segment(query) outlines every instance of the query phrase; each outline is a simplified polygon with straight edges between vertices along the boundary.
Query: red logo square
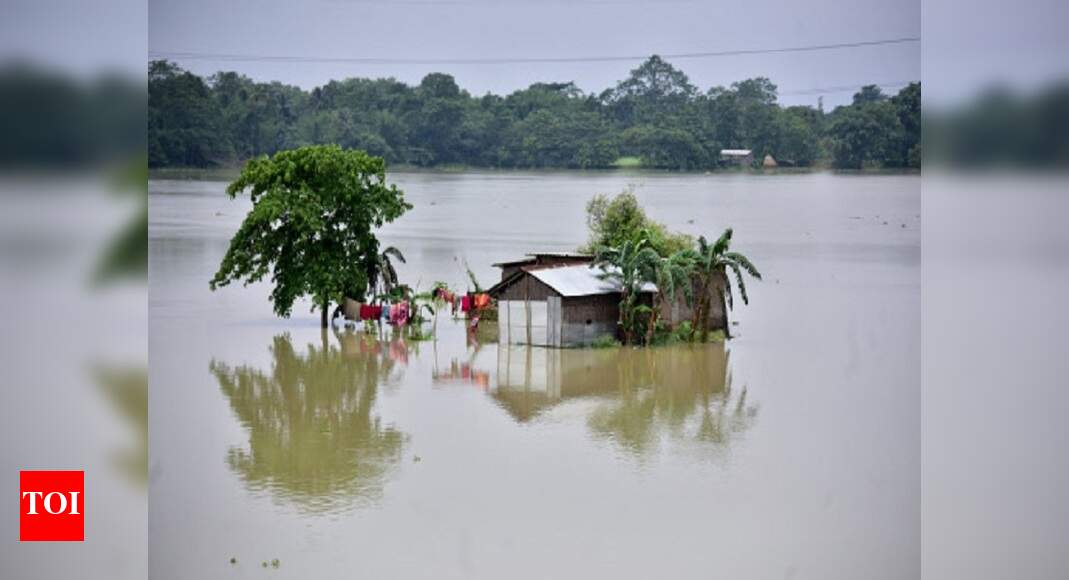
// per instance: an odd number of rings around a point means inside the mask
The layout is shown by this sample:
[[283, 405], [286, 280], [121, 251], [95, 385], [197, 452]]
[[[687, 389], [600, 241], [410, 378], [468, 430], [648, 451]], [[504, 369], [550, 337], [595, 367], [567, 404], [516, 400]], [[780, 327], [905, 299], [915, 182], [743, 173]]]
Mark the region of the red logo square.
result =
[[20, 541], [84, 541], [84, 518], [85, 504], [83, 471], [20, 471]]

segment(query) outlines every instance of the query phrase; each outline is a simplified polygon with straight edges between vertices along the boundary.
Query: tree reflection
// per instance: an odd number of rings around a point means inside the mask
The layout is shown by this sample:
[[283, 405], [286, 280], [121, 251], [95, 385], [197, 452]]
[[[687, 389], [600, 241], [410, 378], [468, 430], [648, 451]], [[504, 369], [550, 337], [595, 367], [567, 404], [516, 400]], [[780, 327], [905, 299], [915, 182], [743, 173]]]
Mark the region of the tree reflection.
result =
[[385, 425], [374, 412], [379, 386], [396, 381], [408, 353], [403, 341], [386, 343], [358, 333], [335, 333], [340, 348], [330, 345], [325, 330], [319, 347], [310, 343], [302, 353], [295, 349], [288, 334], [276, 336], [269, 348], [274, 362], [269, 372], [247, 366], [233, 367], [213, 359], [209, 371], [216, 377], [236, 416], [249, 433], [249, 449], [230, 448], [226, 462], [252, 490], [266, 490], [309, 511], [335, 511], [361, 501], [376, 501], [381, 495], [386, 477], [401, 458], [406, 435], [391, 425]]
[[758, 408], [747, 401], [746, 389], [734, 390], [729, 369], [729, 354], [721, 343], [640, 349], [543, 349], [502, 345], [499, 355], [497, 384], [491, 395], [519, 422], [530, 421], [554, 406], [569, 400], [590, 401], [593, 405], [586, 422], [595, 436], [611, 441], [633, 454], [644, 455], [656, 450], [666, 441], [695, 444], [707, 448], [726, 449], [733, 439], [749, 428], [756, 419]]

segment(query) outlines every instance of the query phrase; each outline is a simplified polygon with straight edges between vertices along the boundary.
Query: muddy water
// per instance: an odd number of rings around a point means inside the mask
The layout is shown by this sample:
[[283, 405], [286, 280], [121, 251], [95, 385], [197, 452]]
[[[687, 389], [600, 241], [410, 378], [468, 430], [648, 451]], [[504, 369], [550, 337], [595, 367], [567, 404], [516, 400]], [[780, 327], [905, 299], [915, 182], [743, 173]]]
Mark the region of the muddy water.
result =
[[632, 186], [652, 215], [675, 229], [713, 235], [732, 225], [738, 246], [764, 271], [766, 281], [750, 285], [750, 305], [734, 312], [736, 338], [726, 345], [563, 351], [498, 346], [489, 335], [469, 336], [461, 323], [440, 314], [435, 341], [411, 342], [388, 331], [319, 331], [318, 316], [303, 305], [289, 321], [273, 317], [265, 284], [208, 292], [207, 283], [249, 203], [226, 199], [222, 181], [150, 181], [150, 570], [156, 578], [204, 577], [554, 578], [579, 577], [904, 578], [920, 575], [919, 352], [920, 181], [916, 176], [750, 175], [713, 176], [606, 173], [415, 173], [393, 175], [417, 208], [381, 233], [406, 254], [401, 277], [426, 288], [438, 279], [463, 288], [465, 261], [487, 285], [497, 274], [488, 264], [539, 249], [572, 249], [584, 240], [583, 206], [592, 194]]

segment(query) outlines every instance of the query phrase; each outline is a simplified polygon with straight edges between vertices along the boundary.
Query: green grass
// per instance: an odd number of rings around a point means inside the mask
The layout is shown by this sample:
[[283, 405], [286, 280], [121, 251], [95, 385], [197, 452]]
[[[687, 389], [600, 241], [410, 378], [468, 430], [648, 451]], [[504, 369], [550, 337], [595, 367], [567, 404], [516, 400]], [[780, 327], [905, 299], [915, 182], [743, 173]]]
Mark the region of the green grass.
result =
[[590, 348], [600, 349], [605, 348], [612, 348], [620, 346], [620, 343], [612, 336], [607, 334], [598, 337], [590, 343]]
[[618, 168], [641, 168], [643, 165], [641, 158], [637, 156], [624, 156], [619, 158], [613, 162], [612, 166]]

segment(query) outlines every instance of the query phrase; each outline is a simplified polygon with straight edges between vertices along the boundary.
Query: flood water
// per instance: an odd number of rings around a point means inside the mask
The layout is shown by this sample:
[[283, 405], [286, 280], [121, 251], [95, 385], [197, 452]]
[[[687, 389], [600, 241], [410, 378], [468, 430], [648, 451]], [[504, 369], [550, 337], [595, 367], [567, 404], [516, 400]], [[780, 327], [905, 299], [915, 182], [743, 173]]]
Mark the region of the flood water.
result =
[[409, 260], [399, 268], [403, 280], [426, 289], [439, 280], [464, 289], [466, 262], [486, 286], [499, 276], [490, 264], [536, 250], [570, 250], [585, 241], [584, 204], [593, 195], [632, 187], [650, 214], [673, 229], [716, 237], [727, 226], [735, 227], [735, 248], [753, 259], [766, 280], [749, 284], [750, 305], [736, 301], [734, 339], [724, 344], [635, 349], [557, 350], [496, 345], [491, 336], [468, 336], [461, 322], [439, 315], [435, 341], [407, 342], [388, 331], [373, 333], [318, 329], [318, 314], [299, 304], [290, 320], [274, 317], [265, 283], [208, 291], [208, 282], [250, 203], [225, 197], [223, 181], [150, 180], [150, 443], [149, 568], [156, 578], [654, 578], [906, 578], [920, 575], [920, 177], [912, 175], [678, 175], [674, 174], [469, 172], [392, 174], [416, 208], [382, 231], [382, 240], [401, 249]]

